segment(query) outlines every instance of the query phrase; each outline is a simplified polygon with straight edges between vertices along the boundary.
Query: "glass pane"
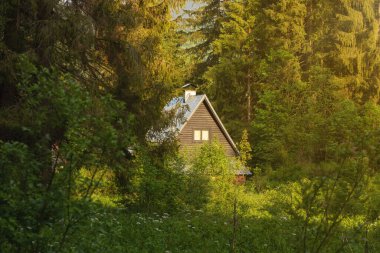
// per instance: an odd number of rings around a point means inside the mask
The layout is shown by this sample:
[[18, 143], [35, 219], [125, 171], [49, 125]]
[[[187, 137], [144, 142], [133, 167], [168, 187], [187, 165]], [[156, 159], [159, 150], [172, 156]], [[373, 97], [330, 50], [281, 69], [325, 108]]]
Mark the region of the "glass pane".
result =
[[203, 130], [202, 133], [202, 140], [209, 140], [209, 131], [207, 130]]
[[199, 130], [194, 130], [194, 140], [198, 141], [201, 140], [201, 131]]

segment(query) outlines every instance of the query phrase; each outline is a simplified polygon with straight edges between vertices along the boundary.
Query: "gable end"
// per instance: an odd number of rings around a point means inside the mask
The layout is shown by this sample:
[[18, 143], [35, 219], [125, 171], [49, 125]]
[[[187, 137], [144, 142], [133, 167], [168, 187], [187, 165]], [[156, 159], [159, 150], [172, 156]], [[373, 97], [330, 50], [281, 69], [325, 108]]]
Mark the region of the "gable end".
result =
[[205, 94], [202, 99], [192, 111], [190, 115], [188, 116], [186, 121], [179, 130], [179, 139], [181, 144], [187, 148], [192, 149], [199, 145], [199, 143], [194, 142], [194, 130], [209, 130], [210, 134], [210, 139], [217, 138], [221, 143], [224, 147], [227, 155], [232, 156], [237, 156], [239, 153], [233, 141], [226, 130]]

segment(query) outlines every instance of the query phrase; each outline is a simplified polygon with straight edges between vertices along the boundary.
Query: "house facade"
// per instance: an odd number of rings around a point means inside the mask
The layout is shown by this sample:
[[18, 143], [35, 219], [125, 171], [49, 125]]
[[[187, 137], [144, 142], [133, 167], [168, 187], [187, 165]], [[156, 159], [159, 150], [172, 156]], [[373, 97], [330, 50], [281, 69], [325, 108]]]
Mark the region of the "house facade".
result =
[[197, 95], [195, 90], [186, 89], [183, 97], [175, 98], [163, 109], [166, 111], [176, 110], [178, 115], [179, 112], [183, 113], [182, 120], [176, 123], [177, 138], [179, 142], [181, 150], [186, 150], [187, 152], [195, 150], [201, 145], [207, 142], [210, 142], [215, 139], [219, 141], [223, 147], [227, 156], [233, 157], [239, 155], [238, 149], [215, 111], [206, 95]]

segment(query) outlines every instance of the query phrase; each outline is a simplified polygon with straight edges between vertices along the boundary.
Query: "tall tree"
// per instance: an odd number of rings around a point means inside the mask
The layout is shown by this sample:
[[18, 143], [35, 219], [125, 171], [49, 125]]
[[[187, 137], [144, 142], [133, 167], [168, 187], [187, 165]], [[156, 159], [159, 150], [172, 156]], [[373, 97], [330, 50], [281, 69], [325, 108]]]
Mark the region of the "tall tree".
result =
[[[214, 41], [212, 53], [218, 56], [219, 60], [215, 65], [209, 68], [205, 75], [208, 86], [208, 92], [216, 105], [218, 111], [232, 134], [236, 139], [243, 128], [249, 125], [254, 117], [253, 112], [259, 94], [265, 86], [279, 87], [280, 83], [275, 80], [300, 78], [302, 74], [299, 68], [289, 69], [294, 61], [298, 61], [298, 57], [303, 53], [305, 45], [305, 36], [304, 21], [306, 14], [305, 1], [266, 1], [248, 0], [246, 1], [229, 1], [225, 3], [225, 16], [222, 22], [219, 38]], [[265, 65], [269, 62], [274, 62], [269, 57], [280, 57], [282, 54], [285, 58], [279, 61], [288, 72], [273, 68], [277, 72], [267, 72]], [[287, 51], [297, 56], [289, 58], [285, 56]], [[291, 61], [285, 67], [287, 58]]]
[[156, 117], [172, 91], [171, 86], [175, 79], [175, 67], [171, 55], [172, 49], [164, 45], [174, 31], [170, 22], [170, 7], [178, 5], [179, 1], [165, 1], [158, 4], [154, 1], [65, 1], [45, 0], [39, 1], [31, 0], [21, 5], [19, 1], [1, 2], [1, 9], [4, 14], [0, 28], [1, 34], [1, 72], [2, 80], [0, 80], [1, 104], [5, 106], [17, 103], [17, 93], [14, 86], [18, 81], [13, 61], [19, 54], [26, 53], [38, 65], [42, 65], [46, 67], [54, 67], [65, 73], [69, 73], [89, 89], [91, 93], [98, 94], [110, 92], [120, 99], [128, 103], [126, 110], [131, 116], [141, 118], [142, 125], [136, 126], [135, 131], [143, 140], [146, 130], [159, 119]]
[[331, 69], [337, 81], [348, 97], [355, 99], [357, 101], [364, 102], [372, 99], [379, 101], [380, 78], [379, 73], [379, 14], [378, 12], [379, 2], [374, 0], [352, 1], [331, 1], [308, 1], [308, 7], [309, 17], [307, 21], [308, 39], [310, 47], [309, 56], [308, 60], [310, 65], [317, 64]]
[[238, 2], [233, 1], [225, 3], [225, 17], [222, 23], [219, 38], [215, 39], [212, 45], [213, 49], [212, 54], [220, 59], [217, 63], [209, 67], [204, 76], [206, 80], [206, 91], [214, 102], [215, 106], [233, 137], [238, 138], [243, 128], [249, 125], [252, 117], [252, 106], [254, 98], [254, 92], [253, 90], [255, 78], [254, 64], [257, 59], [254, 42], [253, 28], [255, 21], [253, 10], [254, 1], [246, 1]]
[[[78, 205], [84, 204], [90, 197], [97, 183], [93, 181], [98, 170], [127, 171], [130, 155], [127, 148], [133, 146], [144, 146], [146, 130], [158, 122], [161, 109], [172, 91], [171, 86], [176, 74], [169, 44], [164, 43], [173, 32], [170, 21], [170, 8], [179, 1], [89, 1], [29, 0], [25, 1], [0, 1], [0, 133], [1, 169], [0, 212], [7, 214], [0, 218], [0, 231], [8, 235], [0, 240], [0, 248], [6, 252], [43, 252], [53, 250], [48, 248], [50, 227], [64, 227], [62, 231], [54, 231], [60, 242], [53, 251], [62, 251], [68, 232], [84, 215]], [[83, 169], [94, 171], [94, 177], [80, 196], [73, 200], [72, 196], [76, 191], [76, 180]]]
[[185, 42], [184, 47], [194, 55], [195, 63], [194, 70], [191, 79], [195, 84], [202, 85], [203, 83], [203, 74], [207, 71], [208, 67], [212, 66], [218, 62], [218, 56], [214, 51], [213, 46], [213, 42], [218, 39], [222, 29], [221, 24], [225, 16], [225, 1], [221, 0], [207, 0], [203, 1], [195, 1], [198, 5], [195, 9], [185, 11], [181, 18], [183, 27], [180, 32], [190, 39]]
[[299, 55], [304, 51], [305, 45], [305, 34], [306, 36], [304, 20], [305, 20], [307, 14], [305, 0], [298, 1], [296, 0], [271, 0], [267, 1], [263, 0], [257, 0], [256, 11], [257, 19], [255, 29], [258, 52], [265, 56], [269, 51], [278, 49], [285, 50], [294, 54]]

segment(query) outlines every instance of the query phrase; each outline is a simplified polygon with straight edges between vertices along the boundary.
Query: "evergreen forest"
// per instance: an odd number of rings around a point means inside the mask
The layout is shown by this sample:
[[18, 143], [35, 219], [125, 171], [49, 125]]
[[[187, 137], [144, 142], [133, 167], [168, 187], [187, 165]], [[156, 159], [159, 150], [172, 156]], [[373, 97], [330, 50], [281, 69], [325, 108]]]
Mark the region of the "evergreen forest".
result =
[[[380, 0], [50, 0], [0, 0], [0, 253], [41, 253], [196, 252], [318, 253], [380, 253]], [[240, 156], [228, 157], [217, 138], [206, 142], [191, 154], [182, 151], [175, 133], [155, 142], [146, 136], [151, 132], [158, 132], [171, 128], [177, 115], [162, 112], [171, 98], [183, 96], [182, 86], [189, 83], [196, 85], [198, 94], [206, 94], [239, 150]], [[237, 166], [251, 171], [244, 184], [237, 183], [234, 170]]]

